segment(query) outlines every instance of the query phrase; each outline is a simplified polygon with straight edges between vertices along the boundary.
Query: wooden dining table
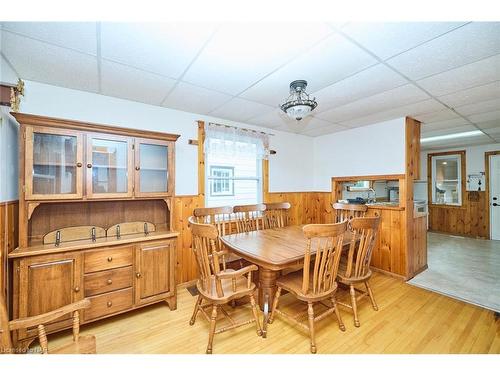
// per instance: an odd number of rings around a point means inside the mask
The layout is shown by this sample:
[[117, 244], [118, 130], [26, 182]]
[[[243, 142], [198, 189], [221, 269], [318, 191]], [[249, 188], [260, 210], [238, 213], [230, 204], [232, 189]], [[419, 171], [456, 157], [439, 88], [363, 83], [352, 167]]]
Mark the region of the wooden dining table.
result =
[[[259, 267], [258, 297], [259, 304], [264, 314], [263, 321], [263, 337], [266, 337], [267, 331], [267, 324], [272, 303], [276, 289], [276, 281], [282, 271], [303, 264], [307, 244], [307, 240], [303, 233], [302, 226], [286, 226], [288, 227], [268, 229], [248, 232], [232, 234], [221, 236], [221, 241], [231, 252], [256, 265]], [[343, 247], [344, 249], [349, 246], [352, 240], [352, 236], [350, 232], [346, 232], [344, 236]]]

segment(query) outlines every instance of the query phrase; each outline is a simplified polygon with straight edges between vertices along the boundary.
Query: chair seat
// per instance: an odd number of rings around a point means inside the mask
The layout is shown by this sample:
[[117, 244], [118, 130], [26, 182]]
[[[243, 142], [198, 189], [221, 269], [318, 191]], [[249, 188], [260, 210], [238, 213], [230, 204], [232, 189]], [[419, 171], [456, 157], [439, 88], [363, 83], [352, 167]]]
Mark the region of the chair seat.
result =
[[346, 276], [347, 270], [347, 260], [343, 259], [339, 262], [339, 267], [337, 276], [337, 280], [342, 283], [344, 284], [348, 284], [360, 282], [364, 282], [370, 278], [372, 274], [371, 270], [368, 271], [366, 275], [359, 277], [348, 277]]
[[[303, 270], [293, 272], [289, 273], [279, 278], [276, 282], [277, 286], [288, 291], [294, 295], [299, 299], [303, 301], [310, 302], [315, 302], [323, 300], [333, 293], [337, 288], [337, 284], [338, 283], [334, 282], [331, 289], [327, 291], [321, 293], [317, 293], [313, 294], [312, 292], [305, 294], [302, 292], [303, 274]], [[311, 278], [309, 290], [312, 290], [312, 278]]]
[[52, 354], [96, 354], [96, 341], [95, 336], [91, 335], [87, 335], [85, 336], [80, 336], [78, 342], [70, 341], [69, 343], [55, 349], [49, 348], [49, 353]]
[[[202, 285], [199, 279], [197, 283], [197, 288], [199, 292], [204, 298], [222, 303], [243, 297], [244, 296], [248, 295], [255, 290], [256, 286], [253, 282], [250, 284], [250, 288], [247, 288], [247, 278], [243, 276], [237, 277], [235, 281], [236, 287], [236, 292], [233, 291], [233, 279], [221, 279], [221, 285], [223, 293], [222, 298], [217, 295], [216, 287], [215, 278], [216, 277], [212, 276], [211, 289], [210, 291], [203, 290]], [[226, 270], [227, 272], [231, 270]]]

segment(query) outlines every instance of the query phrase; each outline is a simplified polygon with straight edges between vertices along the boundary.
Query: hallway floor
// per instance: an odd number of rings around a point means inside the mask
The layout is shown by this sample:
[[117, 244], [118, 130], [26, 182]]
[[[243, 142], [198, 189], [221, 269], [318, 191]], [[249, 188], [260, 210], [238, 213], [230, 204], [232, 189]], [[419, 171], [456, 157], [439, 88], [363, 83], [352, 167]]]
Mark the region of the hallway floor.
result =
[[495, 311], [500, 313], [500, 241], [494, 241], [468, 238], [429, 232], [428, 237], [428, 269], [408, 281], [409, 284], [420, 287]]

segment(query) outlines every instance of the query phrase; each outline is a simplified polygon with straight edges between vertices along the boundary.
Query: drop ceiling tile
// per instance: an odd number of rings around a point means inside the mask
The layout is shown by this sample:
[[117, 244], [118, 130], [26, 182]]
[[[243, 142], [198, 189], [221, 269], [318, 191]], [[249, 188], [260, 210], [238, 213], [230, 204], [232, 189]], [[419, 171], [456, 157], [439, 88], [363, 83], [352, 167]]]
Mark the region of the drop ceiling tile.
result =
[[102, 60], [101, 70], [102, 80], [101, 86], [102, 90], [102, 94], [155, 105], [160, 105], [168, 93], [172, 88], [176, 81], [165, 77], [133, 68], [132, 67], [104, 60]]
[[416, 80], [486, 58], [500, 53], [500, 22], [473, 22], [399, 55], [386, 61], [391, 65], [412, 79]]
[[500, 98], [500, 80], [489, 84], [479, 86], [464, 90], [454, 93], [439, 97], [441, 101], [452, 107], [456, 107], [468, 104], [471, 104], [489, 100], [491, 99]]
[[438, 141], [426, 143], [421, 145], [421, 150], [436, 150], [450, 148], [466, 147], [469, 146], [485, 144], [492, 143], [491, 138], [486, 135], [480, 135], [478, 136], [474, 136], [470, 137]]
[[[254, 23], [250, 24], [240, 23], [223, 24], [184, 76], [183, 80], [199, 86], [215, 89], [229, 94], [236, 95], [296, 56], [334, 31], [328, 25], [321, 23]], [[281, 95], [286, 95], [288, 82], [283, 82], [285, 92]], [[300, 74], [304, 72], [296, 72]]]
[[463, 22], [382, 22], [353, 22], [342, 28], [342, 31], [346, 33], [355, 40], [381, 58], [386, 59], [399, 53], [403, 52], [431, 39], [448, 32], [464, 24]]
[[338, 34], [329, 37], [250, 88], [239, 96], [270, 105], [277, 105], [283, 102], [289, 94], [289, 83], [302, 78], [308, 82], [307, 92], [313, 92], [345, 78], [376, 63], [374, 58]]
[[493, 128], [500, 127], [500, 119], [498, 119], [496, 120], [489, 121], [483, 122], [479, 122], [475, 124], [481, 129], [488, 129]]
[[202, 23], [118, 23], [103, 22], [101, 26], [101, 39], [102, 57], [145, 70], [177, 79], [184, 72], [213, 32], [214, 24]]
[[461, 118], [457, 114], [452, 111], [448, 109], [442, 109], [446, 107], [442, 106], [440, 110], [436, 111], [429, 112], [418, 115], [416, 119], [422, 123], [433, 122], [448, 120], [451, 120]]
[[422, 123], [422, 132], [427, 131], [439, 130], [444, 129], [449, 129], [456, 128], [461, 126], [470, 125], [470, 123], [464, 119], [460, 117], [458, 117], [453, 119], [441, 121]]
[[500, 136], [500, 126], [498, 126], [496, 127], [488, 128], [483, 130], [485, 133], [495, 138]]
[[339, 106], [370, 96], [398, 87], [407, 83], [407, 80], [382, 64], [378, 64], [340, 81], [313, 93], [312, 96], [315, 96], [319, 104], [321, 110], [325, 110], [330, 109], [335, 106]]
[[[291, 124], [296, 121], [287, 116], [281, 109], [277, 108], [271, 112], [267, 112], [263, 114], [258, 115], [248, 120], [250, 123], [256, 125], [271, 128], [285, 127]], [[301, 120], [305, 121], [309, 118]]]
[[443, 73], [437, 74], [416, 82], [421, 86], [435, 96], [440, 96], [473, 87], [482, 85], [500, 80], [500, 54], [488, 58], [447, 71]]
[[233, 98], [233, 99], [211, 112], [210, 111], [210, 115], [221, 118], [236, 121], [246, 121], [261, 114], [265, 114], [267, 112], [272, 112], [275, 108], [273, 107], [250, 101], [239, 98]]
[[5, 31], [2, 31], [2, 51], [13, 66], [22, 79], [26, 79], [79, 90], [94, 92], [98, 92], [98, 81], [97, 58], [92, 56], [38, 41]]
[[366, 116], [376, 113], [383, 112], [395, 108], [419, 102], [424, 100], [429, 99], [428, 95], [413, 85], [408, 84], [385, 92], [355, 101], [345, 105], [338, 107], [316, 114], [316, 117], [335, 123], [342, 123], [349, 120]]
[[62, 47], [71, 48], [83, 52], [95, 55], [97, 54], [96, 22], [2, 22], [3, 29], [9, 31], [50, 43], [56, 44]]
[[464, 125], [456, 127], [444, 129], [431, 129], [427, 127], [423, 127], [422, 130], [421, 134], [421, 138], [424, 138], [438, 136], [465, 132], [478, 130], [475, 126], [468, 124], [470, 125]]
[[162, 105], [165, 107], [177, 109], [190, 112], [206, 114], [230, 100], [231, 96], [221, 93], [196, 86], [183, 82], [179, 82], [172, 92], [168, 96]]
[[469, 120], [473, 122], [474, 123], [479, 123], [483, 122], [492, 121], [500, 119], [500, 110], [496, 110], [496, 111], [487, 112], [479, 114], [468, 116]]
[[328, 134], [336, 133], [338, 132], [347, 130], [348, 128], [338, 125], [332, 124], [330, 125], [325, 127], [317, 128], [312, 129], [303, 131], [302, 134], [308, 136], [315, 137]]
[[500, 98], [496, 98], [498, 99], [494, 99], [477, 103], [460, 106], [455, 108], [456, 111], [461, 114], [466, 116], [488, 112], [494, 111], [500, 108]]

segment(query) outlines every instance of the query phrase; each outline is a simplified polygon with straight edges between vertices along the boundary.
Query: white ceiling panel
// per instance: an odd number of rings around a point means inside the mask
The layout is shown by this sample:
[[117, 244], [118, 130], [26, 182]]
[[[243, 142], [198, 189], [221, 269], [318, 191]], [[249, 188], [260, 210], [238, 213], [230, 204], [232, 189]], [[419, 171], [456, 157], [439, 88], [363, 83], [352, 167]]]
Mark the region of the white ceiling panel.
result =
[[487, 144], [492, 143], [492, 139], [486, 135], [478, 135], [480, 136], [475, 136], [463, 138], [446, 140], [442, 140], [435, 142], [433, 142], [422, 144], [421, 149], [424, 150], [437, 150], [445, 148], [450, 148], [471, 146], [483, 144]]
[[441, 101], [452, 107], [456, 107], [464, 105], [476, 103], [489, 100], [491, 99], [500, 98], [500, 80], [495, 82], [488, 84], [467, 89], [451, 94], [439, 97]]
[[163, 106], [190, 112], [206, 114], [230, 100], [231, 96], [221, 93], [196, 86], [183, 82], [179, 82], [178, 84], [163, 103]]
[[325, 127], [324, 127], [308, 129], [303, 129], [302, 134], [313, 137], [329, 134], [347, 130], [349, 128], [334, 124], [331, 124]]
[[416, 80], [486, 58], [500, 53], [500, 22], [474, 22], [466, 25], [417, 47], [386, 61], [404, 74], [412, 79]]
[[211, 112], [210, 111], [210, 115], [231, 120], [238, 121], [246, 121], [258, 115], [264, 114], [268, 112], [272, 112], [275, 108], [273, 107], [250, 101], [239, 98], [233, 98], [233, 99]]
[[394, 108], [380, 112], [374, 113], [363, 117], [341, 122], [341, 125], [352, 127], [358, 127], [372, 124], [400, 117], [410, 116], [418, 119], [419, 114], [426, 113], [440, 109], [442, 105], [433, 99], [429, 99], [420, 102]]
[[500, 54], [469, 64], [465, 65], [455, 69], [426, 78], [417, 82], [421, 86], [435, 96], [440, 96], [473, 87], [482, 85], [500, 80]]
[[457, 114], [452, 111], [448, 109], [442, 109], [446, 107], [442, 106], [441, 105], [441, 109], [437, 111], [427, 112], [428, 113], [419, 114], [417, 120], [423, 123], [442, 121], [447, 120], [451, 120], [461, 118]]
[[3, 22], [2, 24], [4, 29], [29, 37], [43, 41], [55, 44], [62, 47], [74, 49], [83, 52], [95, 55], [97, 54], [96, 22]]
[[421, 137], [424, 138], [445, 135], [459, 133], [473, 131], [474, 131], [478, 129], [474, 126], [469, 124], [468, 125], [464, 125], [456, 127], [444, 129], [438, 129], [430, 128], [426, 126], [422, 128]]
[[358, 118], [385, 111], [391, 109], [419, 102], [429, 98], [429, 96], [415, 86], [408, 84], [385, 92], [355, 101], [345, 105], [337, 107], [327, 111], [318, 113], [316, 116], [322, 119], [333, 122], [341, 123], [353, 119]]
[[320, 110], [324, 110], [329, 109], [335, 106], [339, 106], [400, 86], [406, 84], [407, 80], [382, 64], [380, 64], [364, 70], [354, 75], [313, 93], [312, 95], [316, 97], [320, 106]]
[[160, 105], [169, 91], [172, 89], [176, 81], [165, 77], [133, 68], [125, 65], [103, 60], [101, 68], [102, 70], [102, 94], [155, 105]]
[[456, 128], [461, 126], [470, 125], [469, 122], [464, 119], [460, 117], [457, 117], [457, 118], [449, 120], [440, 121], [432, 122], [422, 123], [422, 132], [426, 131], [430, 131], [444, 129], [449, 129]]
[[483, 122], [479, 122], [475, 124], [481, 129], [487, 129], [500, 127], [500, 119], [495, 120]]
[[479, 123], [483, 122], [494, 121], [500, 119], [500, 110], [495, 110], [497, 111], [486, 112], [469, 116], [468, 115], [469, 120], [473, 122], [474, 123]]
[[[272, 128], [285, 127], [295, 122], [280, 109], [276, 108], [271, 112], [267, 112], [263, 114], [258, 115], [250, 119], [249, 122], [255, 125], [267, 127]], [[307, 121], [308, 117], [302, 120], [303, 121]]]
[[377, 62], [374, 58], [341, 36], [337, 34], [331, 36], [275, 72], [244, 92], [239, 96], [270, 105], [277, 105], [285, 100], [289, 92], [289, 83], [298, 79], [305, 79], [308, 83], [307, 92], [313, 92], [345, 78]]
[[24, 37], [3, 30], [2, 35], [2, 51], [13, 66], [22, 79], [37, 81], [47, 83], [58, 86], [93, 92], [98, 92], [98, 82], [97, 59], [89, 55], [56, 46]]
[[[240, 24], [223, 24], [187, 72], [182, 80], [204, 87], [236, 95], [279, 67], [332, 32], [331, 28], [322, 23], [304, 24], [273, 23]], [[286, 96], [286, 82], [283, 82], [284, 87]]]
[[213, 32], [214, 24], [202, 23], [116, 23], [103, 22], [101, 28], [101, 39], [102, 57], [145, 70], [177, 79], [184, 72]]
[[500, 98], [491, 100], [467, 105], [456, 107], [455, 106], [455, 110], [459, 113], [466, 116], [471, 115], [494, 111], [500, 109]]
[[362, 45], [384, 60], [390, 57], [405, 51], [431, 39], [450, 31], [464, 24], [456, 22], [399, 22], [377, 23], [353, 22], [342, 28], [342, 31], [346, 33]]

